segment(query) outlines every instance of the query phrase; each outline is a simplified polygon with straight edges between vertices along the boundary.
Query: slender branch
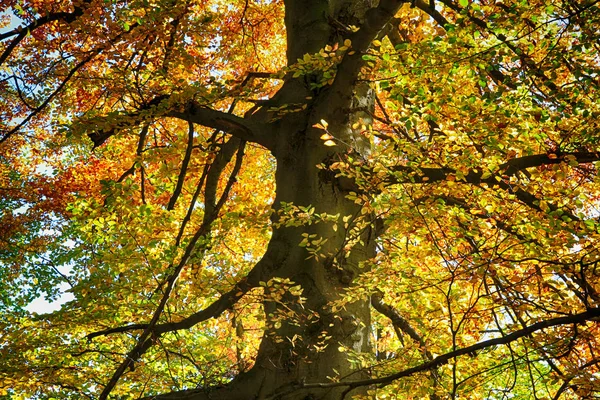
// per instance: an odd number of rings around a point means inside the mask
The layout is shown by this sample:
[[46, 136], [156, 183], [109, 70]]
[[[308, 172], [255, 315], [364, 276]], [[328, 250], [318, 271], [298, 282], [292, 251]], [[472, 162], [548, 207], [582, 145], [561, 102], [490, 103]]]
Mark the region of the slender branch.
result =
[[[533, 75], [542, 81], [544, 85], [548, 87], [553, 92], [558, 91], [558, 87], [555, 82], [546, 75], [543, 69], [539, 67], [532, 56], [521, 50], [515, 42], [520, 38], [511, 39], [507, 38], [504, 34], [498, 33], [493, 29], [491, 29], [487, 22], [469, 12], [464, 13], [464, 8], [460, 7], [449, 0], [439, 0], [446, 6], [459, 14], [464, 14], [478, 27], [487, 32], [495, 37], [512, 51], [515, 55], [519, 57], [523, 66], [533, 72]], [[596, 5], [600, 1], [596, 0], [587, 4], [578, 10], [574, 15], [580, 14]], [[495, 74], [501, 81], [508, 82], [500, 71], [496, 71]], [[534, 30], [546, 23], [545, 22], [536, 26]], [[568, 17], [571, 18], [573, 14]]]
[[[241, 280], [228, 292], [222, 295], [210, 305], [206, 308], [191, 315], [177, 322], [166, 323], [162, 324], [157, 324], [151, 329], [155, 336], [159, 336], [166, 333], [190, 328], [197, 324], [220, 315], [221, 313], [230, 308], [251, 289], [259, 286], [260, 281], [265, 281], [271, 278], [273, 272], [279, 268], [288, 256], [288, 245], [281, 241], [276, 239], [272, 239], [269, 244], [266, 252], [259, 262], [258, 261], [246, 277]], [[148, 329], [151, 324], [131, 324], [125, 326], [108, 329], [89, 334], [85, 337], [90, 340], [96, 337], [117, 333], [121, 333], [144, 329]]]
[[[145, 124], [140, 131], [140, 135], [136, 152], [136, 155], [139, 156], [142, 154], [146, 141], [147, 134], [149, 129], [150, 124]], [[118, 178], [117, 182], [121, 182], [128, 176], [134, 173], [136, 163], [134, 162], [131, 167], [127, 170]]]
[[34, 117], [46, 108], [50, 103], [62, 90], [69, 82], [77, 72], [95, 57], [108, 48], [112, 46], [122, 38], [125, 34], [130, 32], [139, 25], [136, 23], [133, 24], [128, 32], [121, 32], [112, 39], [105, 45], [90, 52], [88, 56], [73, 67], [66, 76], [50, 94], [48, 97], [18, 124], [9, 131], [5, 132], [0, 132], [0, 144], [5, 141], [28, 123]]
[[182, 163], [181, 169], [178, 178], [176, 186], [168, 204], [167, 209], [172, 211], [178, 198], [181, 193], [187, 170], [191, 157], [193, 148], [194, 132], [194, 128], [193, 123], [189, 122], [188, 138], [188, 142], [185, 154]]
[[578, 377], [579, 373], [590, 367], [595, 365], [600, 364], [600, 359], [596, 358], [583, 365], [578, 368], [578, 372], [567, 378], [565, 380], [561, 386], [557, 391], [554, 396], [552, 400], [558, 400], [561, 396], [570, 386], [572, 380]]
[[[511, 186], [505, 179], [529, 168], [538, 167], [566, 162], [575, 162], [579, 164], [585, 164], [600, 161], [600, 152], [584, 152], [562, 153], [557, 154], [544, 154], [520, 157], [511, 160], [499, 166], [498, 170], [491, 174], [482, 171], [474, 170], [462, 175], [461, 179], [466, 183], [477, 185], [484, 183], [493, 186], [498, 186], [502, 189], [513, 194], [519, 201], [540, 212], [544, 212], [539, 205], [540, 199], [523, 189]], [[388, 176], [385, 181], [390, 184], [405, 183], [430, 183], [443, 181], [456, 174], [456, 170], [446, 167], [437, 168], [404, 166], [391, 166], [390, 171], [408, 173], [407, 177]], [[562, 213], [574, 221], [581, 220], [577, 216], [563, 208]], [[548, 204], [548, 208], [553, 212], [558, 211], [558, 207], [553, 204]]]
[[[174, 289], [178, 277], [192, 255], [192, 252], [196, 250], [196, 245], [200, 239], [209, 233], [213, 222], [217, 218], [219, 210], [223, 206], [231, 188], [236, 181], [236, 177], [241, 167], [243, 156], [243, 145], [240, 145], [238, 152], [236, 164], [226, 185], [226, 187], [220, 200], [209, 217], [205, 219], [192, 238], [186, 247], [185, 251], [176, 267], [167, 280], [167, 284], [160, 302], [153, 315], [151, 320], [144, 329], [143, 333], [137, 338], [137, 343], [115, 371], [109, 382], [107, 383], [99, 397], [100, 400], [105, 400], [116, 385], [121, 377], [125, 372], [127, 368], [133, 368], [134, 362], [142, 356], [154, 343], [157, 338], [155, 327]], [[239, 296], [236, 301], [241, 297]]]
[[103, 330], [91, 333], [86, 336], [86, 340], [90, 341], [97, 337], [111, 335], [109, 334], [129, 332], [137, 330], [142, 330], [148, 327], [148, 323], [140, 323], [138, 324], [131, 324], [113, 328]]
[[103, 390], [99, 397], [100, 400], [106, 400], [108, 396], [117, 383], [121, 376], [125, 373], [126, 369], [131, 367], [134, 363], [151, 345], [156, 338], [155, 327], [160, 317], [173, 290], [179, 274], [188, 261], [200, 238], [204, 236], [210, 228], [210, 225], [203, 224], [196, 232], [188, 244], [184, 253], [174, 272], [170, 275], [167, 285], [160, 302], [152, 317], [151, 321], [145, 327], [143, 333], [137, 338], [137, 343], [115, 371], [113, 375]]
[[384, 105], [378, 95], [375, 95], [375, 99], [378, 106], [385, 118], [381, 121], [373, 112], [373, 118], [374, 118], [392, 127], [393, 131], [397, 133], [397, 134], [410, 142], [414, 143], [416, 141], [409, 136], [405, 128], [400, 128], [392, 123], [391, 119]]
[[46, 98], [42, 104], [35, 108], [19, 123], [7, 132], [0, 132], [0, 145], [25, 125], [40, 112], [44, 110], [49, 103], [58, 95], [71, 79], [79, 70], [101, 52], [101, 49], [99, 49], [74, 66], [62, 81], [50, 95]]
[[[36, 29], [42, 26], [55, 21], [64, 21], [68, 23], [75, 21], [75, 19], [83, 15], [83, 9], [76, 6], [73, 12], [61, 12], [51, 13], [35, 20], [25, 27], [23, 28], [20, 27], [4, 33], [0, 35], [0, 40], [3, 40], [13, 36], [16, 36], [0, 55], [0, 66], [4, 63], [19, 43], [29, 34]], [[89, 0], [83, 2], [89, 4]]]
[[199, 196], [201, 192], [207, 177], [210, 170], [211, 165], [206, 164], [204, 168], [195, 190], [193, 194], [186, 214], [181, 223], [180, 229], [176, 238], [175, 242], [176, 246], [179, 246], [184, 233], [188, 222], [190, 221], [195, 207]]

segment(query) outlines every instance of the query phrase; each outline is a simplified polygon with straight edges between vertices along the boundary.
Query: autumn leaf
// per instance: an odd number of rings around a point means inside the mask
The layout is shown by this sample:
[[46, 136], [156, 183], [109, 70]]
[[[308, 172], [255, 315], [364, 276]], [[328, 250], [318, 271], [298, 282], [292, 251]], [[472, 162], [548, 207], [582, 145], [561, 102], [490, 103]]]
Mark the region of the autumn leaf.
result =
[[0, 45], [0, 218], [0, 397], [31, 399], [194, 398], [201, 392], [216, 399], [455, 398], [581, 399], [599, 397], [600, 279], [598, 241], [600, 103], [598, 37], [600, 14], [596, 2], [380, 1], [229, 1], [39, 1], [2, 2]]

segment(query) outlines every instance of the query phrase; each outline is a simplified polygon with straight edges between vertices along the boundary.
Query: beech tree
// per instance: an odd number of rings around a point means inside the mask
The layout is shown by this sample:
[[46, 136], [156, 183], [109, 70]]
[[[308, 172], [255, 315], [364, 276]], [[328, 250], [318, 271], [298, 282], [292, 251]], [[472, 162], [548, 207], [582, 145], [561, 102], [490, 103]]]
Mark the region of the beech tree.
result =
[[[378, 0], [2, 0], [0, 63], [0, 273], [1, 277], [0, 396], [6, 399], [422, 399], [486, 398], [585, 399], [600, 397], [600, 287], [598, 146], [600, 135], [600, 12], [598, 1]], [[59, 298], [64, 284], [73, 298], [54, 313], [37, 314], [25, 308], [35, 297]]]

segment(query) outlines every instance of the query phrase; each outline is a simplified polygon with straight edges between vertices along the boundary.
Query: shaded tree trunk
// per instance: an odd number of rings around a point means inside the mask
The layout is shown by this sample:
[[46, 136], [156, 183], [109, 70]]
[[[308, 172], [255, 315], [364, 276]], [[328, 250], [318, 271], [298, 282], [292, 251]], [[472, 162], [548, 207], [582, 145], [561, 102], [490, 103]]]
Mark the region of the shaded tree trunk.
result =
[[[352, 219], [361, 215], [361, 207], [347, 198], [349, 190], [355, 190], [353, 182], [339, 180], [332, 173], [317, 167], [345, 157], [350, 153], [357, 157], [364, 148], [359, 148], [360, 136], [350, 128], [356, 117], [351, 110], [355, 104], [372, 107], [373, 103], [369, 89], [349, 82], [345, 93], [332, 93], [328, 90], [310, 90], [309, 81], [320, 77], [306, 77], [287, 82], [278, 95], [279, 105], [305, 102], [307, 98], [312, 98], [312, 104], [303, 112], [291, 114], [277, 122], [277, 141], [274, 152], [277, 161], [275, 210], [281, 210], [286, 203], [306, 207], [314, 207], [314, 215], [323, 213], [337, 217], [335, 221], [314, 223], [308, 226], [275, 228], [273, 239], [285, 241], [291, 250], [285, 262], [275, 274], [301, 285], [306, 302], [302, 306], [292, 303], [285, 304], [298, 315], [296, 321], [286, 319], [280, 327], [269, 320], [280, 311], [278, 303], [270, 302], [264, 303], [268, 326], [260, 348], [255, 369], [263, 372], [264, 380], [257, 395], [278, 393], [278, 388], [287, 383], [322, 382], [328, 377], [351, 377], [355, 379], [366, 377], [364, 371], [358, 371], [351, 364], [345, 348], [361, 353], [369, 350], [370, 323], [369, 304], [367, 299], [350, 304], [342, 311], [333, 312], [329, 303], [338, 299], [363, 267], [362, 263], [374, 256], [374, 234], [369, 226], [359, 231], [362, 243], [347, 247], [352, 235], [344, 226], [343, 217]], [[358, 23], [371, 2], [362, 0], [321, 2], [286, 1], [286, 24], [288, 28], [288, 64], [293, 63], [304, 54], [313, 54], [328, 44], [343, 41], [334, 23], [348, 25]], [[311, 398], [340, 399], [344, 388], [312, 391], [296, 390], [281, 390], [282, 398], [299, 399]], [[341, 141], [334, 148], [325, 146], [320, 138], [325, 131], [312, 127], [322, 119], [327, 122], [330, 132]], [[299, 243], [306, 242], [307, 234], [310, 241], [325, 240], [315, 258]], [[275, 225], [282, 222], [275, 216]]]
[[[162, 398], [285, 399], [340, 399], [346, 395], [357, 394], [366, 389], [323, 388], [307, 390], [303, 383], [327, 382], [327, 377], [358, 379], [367, 378], [368, 372], [353, 365], [347, 351], [361, 353], [370, 351], [370, 304], [367, 298], [347, 305], [343, 310], [332, 311], [330, 303], [340, 298], [356, 276], [367, 267], [364, 263], [375, 255], [375, 233], [368, 215], [364, 216], [359, 205], [346, 196], [359, 188], [352, 179], [336, 177], [335, 173], [319, 167], [337, 161], [363, 157], [370, 151], [355, 124], [359, 121], [368, 122], [374, 103], [373, 93], [367, 84], [358, 82], [359, 62], [350, 60], [351, 70], [344, 81], [316, 88], [311, 84], [322, 78], [316, 73], [294, 78], [288, 75], [283, 86], [266, 107], [256, 112], [251, 118], [262, 122], [269, 121], [274, 137], [271, 150], [277, 161], [272, 243], [281, 243], [289, 250], [281, 265], [277, 265], [273, 277], [289, 280], [302, 288], [303, 305], [291, 296], [281, 302], [265, 301], [264, 306], [267, 327], [253, 368], [237, 377], [230, 385], [211, 393], [196, 391], [168, 395]], [[351, 25], [360, 26], [364, 19], [366, 11], [378, 5], [374, 0], [285, 0], [289, 67], [305, 54], [314, 54], [327, 45], [342, 44], [352, 31], [346, 28]], [[299, 216], [308, 220], [311, 215], [329, 215], [329, 221], [286, 227], [283, 210], [290, 205], [315, 209]], [[325, 146], [321, 136], [326, 132], [313, 126], [323, 120], [327, 122], [329, 131], [338, 143], [333, 147]], [[306, 103], [306, 108], [278, 115], [269, 110]], [[305, 245], [308, 237], [309, 243], [321, 240], [316, 258]], [[353, 226], [354, 219], [362, 220], [361, 226]], [[354, 59], [361, 60], [361, 55], [357, 54]], [[287, 318], [276, 318], [285, 313]], [[401, 3], [391, 2], [398, 8]]]
[[[330, 302], [339, 299], [366, 261], [374, 255], [374, 235], [370, 226], [360, 231], [361, 242], [345, 252], [344, 247], [352, 239], [344, 226], [343, 217], [354, 218], [361, 215], [361, 207], [346, 197], [350, 190], [356, 190], [350, 179], [343, 181], [319, 167], [365, 150], [358, 133], [352, 130], [351, 125], [359, 116], [366, 117], [364, 113], [353, 115], [352, 105], [373, 106], [369, 88], [348, 81], [343, 92], [333, 93], [330, 87], [312, 90], [310, 84], [321, 77], [311, 75], [288, 80], [274, 98], [274, 107], [310, 102], [305, 110], [277, 116], [264, 109], [256, 118], [272, 119], [276, 138], [273, 153], [277, 161], [275, 210], [282, 210], [287, 203], [300, 207], [314, 207], [314, 214], [337, 216], [334, 222], [322, 222], [287, 228], [276, 211], [272, 241], [282, 241], [290, 250], [284, 262], [275, 273], [276, 277], [285, 278], [302, 287], [305, 303], [301, 305], [292, 299], [284, 305], [270, 301], [264, 303], [267, 325], [254, 368], [238, 378], [227, 391], [227, 397], [305, 399], [341, 399], [345, 388], [301, 390], [302, 383], [323, 382], [329, 377], [349, 377], [357, 379], [366, 377], [365, 372], [354, 368], [344, 348], [359, 352], [370, 351], [370, 314], [368, 298], [351, 304], [342, 311], [332, 312]], [[351, 1], [345, 0], [326, 2], [319, 0], [305, 1], [289, 0], [285, 2], [288, 34], [288, 64], [292, 65], [305, 54], [314, 54], [328, 44], [343, 43], [345, 32], [340, 32], [344, 25], [358, 24], [373, 2], [363, 0]], [[322, 119], [328, 122], [329, 131], [340, 141], [336, 147], [326, 147], [320, 137], [325, 132], [312, 126]], [[308, 234], [311, 240], [325, 240], [315, 258], [302, 244]], [[294, 312], [294, 318], [277, 319], [278, 314]]]

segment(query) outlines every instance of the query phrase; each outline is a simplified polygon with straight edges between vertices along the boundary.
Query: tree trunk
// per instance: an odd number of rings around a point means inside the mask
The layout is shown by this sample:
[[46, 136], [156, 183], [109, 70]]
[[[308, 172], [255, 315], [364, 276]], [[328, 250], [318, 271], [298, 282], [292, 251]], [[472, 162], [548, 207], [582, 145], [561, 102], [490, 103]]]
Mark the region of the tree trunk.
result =
[[[273, 275], [276, 279], [289, 280], [289, 286], [300, 285], [305, 301], [301, 304], [296, 296], [288, 294], [278, 301], [269, 298], [273, 287], [266, 287], [264, 307], [266, 327], [254, 367], [249, 371], [240, 375], [228, 386], [209, 393], [198, 391], [167, 395], [160, 398], [231, 399], [340, 399], [344, 396], [364, 392], [365, 388], [348, 391], [345, 387], [309, 389], [303, 388], [303, 384], [327, 382], [327, 377], [357, 379], [366, 378], [369, 372], [353, 364], [349, 354], [370, 352], [370, 304], [367, 298], [346, 305], [343, 310], [332, 310], [331, 303], [339, 299], [358, 274], [369, 267], [363, 263], [375, 256], [375, 234], [369, 215], [363, 215], [362, 206], [347, 197], [351, 191], [358, 192], [358, 187], [352, 179], [337, 176], [323, 167], [350, 157], [362, 158], [370, 151], [355, 124], [359, 120], [367, 124], [375, 101], [368, 83], [357, 83], [358, 70], [340, 85], [311, 86], [321, 78], [318, 72], [295, 78], [288, 76], [283, 86], [269, 102], [269, 107], [262, 108], [250, 117], [261, 122], [269, 121], [275, 136], [271, 150], [277, 162], [272, 242], [279, 242], [289, 249], [282, 265], [277, 266]], [[342, 44], [350, 31], [343, 27], [361, 24], [367, 10], [377, 5], [375, 0], [285, 0], [288, 66], [292, 66], [305, 54], [316, 54], [327, 45]], [[325, 131], [313, 125], [326, 120], [328, 132], [335, 138], [337, 146], [327, 147], [321, 137]], [[305, 108], [279, 114], [272, 109], [291, 108], [299, 104], [307, 104]], [[294, 207], [295, 223], [288, 223], [286, 212]]]
[[[347, 350], [363, 353], [370, 350], [370, 314], [368, 298], [346, 306], [344, 310], [333, 312], [330, 303], [338, 299], [363, 267], [362, 263], [374, 256], [374, 234], [369, 226], [360, 231], [360, 242], [350, 247], [348, 242], [353, 239], [343, 223], [361, 215], [361, 207], [347, 197], [351, 189], [357, 191], [353, 182], [336, 178], [334, 174], [317, 166], [345, 159], [348, 153], [358, 157], [365, 149], [358, 133], [350, 128], [358, 117], [351, 110], [354, 105], [372, 107], [374, 101], [367, 86], [356, 86], [349, 82], [345, 93], [331, 93], [329, 89], [310, 90], [310, 80], [319, 77], [305, 77], [288, 81], [277, 95], [278, 105], [304, 103], [307, 98], [312, 98], [312, 103], [305, 111], [287, 114], [277, 122], [277, 143], [273, 152], [277, 160], [275, 210], [281, 213], [287, 204], [315, 209], [306, 214], [336, 216], [335, 220], [294, 227], [286, 227], [281, 215], [275, 214], [273, 240], [282, 240], [291, 250], [284, 264], [277, 270], [276, 277], [287, 278], [303, 289], [304, 304], [300, 305], [293, 299], [283, 305], [270, 301], [264, 302], [267, 326], [252, 375], [259, 374], [264, 377], [257, 397], [281, 393], [285, 399], [340, 399], [345, 388], [312, 390], [294, 390], [294, 384], [322, 382], [328, 377], [357, 379], [366, 377], [364, 372], [351, 365]], [[330, 21], [346, 24], [357, 23], [367, 7], [359, 1], [322, 2], [286, 1], [286, 20], [288, 28], [288, 61], [290, 65], [304, 54], [314, 54], [326, 45], [335, 43], [338, 34]], [[327, 122], [329, 132], [339, 141], [336, 147], [326, 147], [320, 137], [325, 132], [312, 126], [322, 120]], [[310, 251], [311, 241], [326, 240], [314, 257]], [[295, 318], [277, 319], [279, 313], [290, 315], [290, 308]], [[299, 246], [308, 240], [309, 246]]]
[[[277, 155], [277, 195], [275, 209], [280, 210], [283, 203], [290, 203], [296, 206], [314, 207], [314, 215], [324, 213], [338, 216], [335, 222], [320, 222], [308, 226], [275, 228], [273, 239], [285, 241], [291, 250], [284, 265], [277, 272], [278, 277], [290, 279], [294, 285], [301, 285], [306, 302], [302, 306], [291, 302], [281, 306], [274, 302], [265, 302], [268, 328], [261, 345], [257, 361], [257, 368], [264, 369], [268, 377], [264, 385], [274, 389], [283, 383], [301, 380], [319, 382], [325, 377], [346, 377], [353, 372], [346, 352], [340, 351], [342, 347], [365, 353], [369, 348], [369, 306], [366, 299], [347, 306], [343, 312], [332, 312], [329, 303], [338, 299], [359, 271], [361, 262], [373, 256], [374, 249], [372, 232], [368, 227], [361, 235], [364, 245], [356, 244], [349, 254], [345, 254], [344, 247], [349, 238], [343, 223], [343, 217], [360, 215], [360, 207], [346, 198], [347, 193], [340, 186], [340, 182], [316, 167], [333, 156], [318, 137], [322, 132], [310, 127], [303, 130], [292, 132], [281, 145], [289, 147]], [[327, 239], [315, 256], [311, 256], [309, 249], [298, 245], [307, 241], [307, 234], [310, 241]], [[294, 320], [285, 319], [281, 326], [272, 319], [289, 306], [297, 316]], [[337, 392], [332, 392], [321, 398], [328, 399], [339, 398]]]

